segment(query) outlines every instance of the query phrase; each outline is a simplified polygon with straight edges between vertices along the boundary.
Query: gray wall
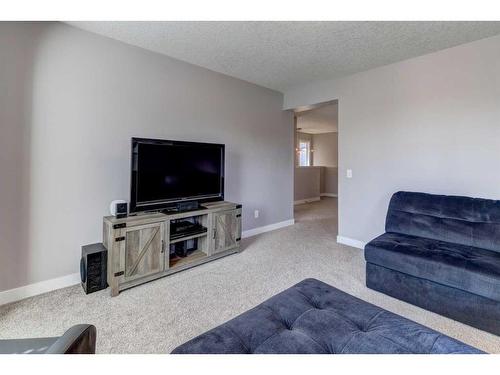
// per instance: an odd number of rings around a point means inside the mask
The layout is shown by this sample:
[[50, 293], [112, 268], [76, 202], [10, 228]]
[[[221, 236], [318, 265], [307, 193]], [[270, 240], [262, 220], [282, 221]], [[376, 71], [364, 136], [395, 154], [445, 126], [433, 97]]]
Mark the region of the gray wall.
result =
[[[243, 203], [243, 229], [247, 230], [293, 218], [293, 155], [289, 152], [293, 147], [293, 115], [282, 110], [283, 98], [282, 94], [163, 56], [57, 23], [32, 24], [0, 23], [0, 109], [1, 131], [0, 164], [2, 179], [1, 210], [0, 291], [77, 272], [81, 245], [101, 240], [102, 216], [108, 214], [108, 203], [114, 199], [129, 199], [130, 137], [135, 136], [226, 143], [226, 199]], [[260, 209], [260, 218], [253, 219], [253, 209]]]
[[321, 171], [320, 178], [320, 193], [323, 194], [334, 195], [338, 195], [338, 167], [320, 167]]
[[[339, 99], [339, 235], [366, 242], [383, 232], [385, 215], [390, 197], [395, 191], [405, 190], [473, 196], [500, 199], [500, 48], [500, 36], [498, 36], [441, 51], [340, 79], [307, 85], [285, 93], [285, 109]], [[353, 179], [345, 178], [347, 168], [353, 169]]]
[[294, 188], [294, 200], [297, 201], [308, 199], [316, 198], [320, 197], [320, 179], [321, 167], [295, 167]]
[[338, 133], [334, 132], [329, 133], [313, 134], [314, 154], [314, 166], [321, 166], [320, 181], [320, 193], [325, 194], [332, 194], [336, 195], [338, 192], [338, 144]]
[[314, 166], [321, 166], [336, 167], [338, 164], [338, 133], [334, 132], [330, 132], [332, 133], [313, 134], [314, 156]]
[[36, 31], [33, 26], [15, 27], [11, 24], [0, 22], [0, 290], [8, 289], [22, 284], [24, 277], [22, 273], [28, 272], [32, 265], [29, 255], [30, 207], [31, 192], [30, 185], [30, 136], [31, 130], [29, 125], [31, 118], [32, 63], [35, 51], [35, 40], [32, 35]]

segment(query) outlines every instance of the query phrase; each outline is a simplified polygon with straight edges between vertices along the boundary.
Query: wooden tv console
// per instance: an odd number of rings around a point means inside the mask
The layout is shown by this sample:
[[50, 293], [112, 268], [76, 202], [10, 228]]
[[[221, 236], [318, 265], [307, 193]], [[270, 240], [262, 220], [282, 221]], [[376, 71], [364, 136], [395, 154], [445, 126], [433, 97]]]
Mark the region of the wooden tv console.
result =
[[[150, 281], [239, 251], [241, 235], [241, 205], [229, 202], [213, 202], [202, 204], [200, 210], [167, 214], [161, 213], [146, 213], [119, 219], [113, 216], [103, 217], [103, 243], [108, 251], [107, 276], [108, 283], [111, 289], [111, 296], [116, 296], [121, 291]], [[171, 239], [170, 232], [170, 225], [172, 220], [194, 218], [196, 222], [207, 228], [207, 232]], [[186, 257], [170, 256], [170, 245], [177, 242], [187, 240], [197, 238], [198, 247]]]

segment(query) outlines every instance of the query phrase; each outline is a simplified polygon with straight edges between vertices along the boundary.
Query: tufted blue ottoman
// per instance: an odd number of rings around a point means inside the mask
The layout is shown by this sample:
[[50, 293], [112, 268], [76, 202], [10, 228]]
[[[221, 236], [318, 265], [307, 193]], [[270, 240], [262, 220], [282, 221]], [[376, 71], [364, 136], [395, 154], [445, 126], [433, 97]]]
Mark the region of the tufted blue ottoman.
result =
[[316, 279], [306, 279], [239, 316], [193, 339], [173, 350], [173, 354], [194, 354], [267, 353], [271, 354], [288, 353], [294, 354], [303, 353], [425, 353], [482, 353], [481, 351], [426, 327], [358, 299]]

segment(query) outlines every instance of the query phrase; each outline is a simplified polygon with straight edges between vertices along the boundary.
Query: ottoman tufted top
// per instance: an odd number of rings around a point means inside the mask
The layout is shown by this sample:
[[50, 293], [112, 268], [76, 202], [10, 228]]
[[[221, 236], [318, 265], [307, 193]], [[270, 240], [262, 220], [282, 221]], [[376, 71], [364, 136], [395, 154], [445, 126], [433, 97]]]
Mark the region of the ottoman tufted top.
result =
[[354, 297], [316, 279], [306, 279], [235, 318], [201, 335], [174, 349], [173, 353], [322, 353], [481, 353], [481, 351], [419, 324], [387, 311]]

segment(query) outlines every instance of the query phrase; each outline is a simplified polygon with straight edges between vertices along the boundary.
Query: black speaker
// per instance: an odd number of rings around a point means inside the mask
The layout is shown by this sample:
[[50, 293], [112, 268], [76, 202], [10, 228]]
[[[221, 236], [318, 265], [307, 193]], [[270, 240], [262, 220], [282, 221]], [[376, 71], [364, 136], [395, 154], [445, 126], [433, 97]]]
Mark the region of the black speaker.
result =
[[86, 294], [87, 294], [107, 288], [107, 251], [101, 242], [93, 244], [82, 246], [82, 255], [80, 263], [81, 284]]

